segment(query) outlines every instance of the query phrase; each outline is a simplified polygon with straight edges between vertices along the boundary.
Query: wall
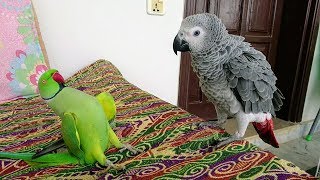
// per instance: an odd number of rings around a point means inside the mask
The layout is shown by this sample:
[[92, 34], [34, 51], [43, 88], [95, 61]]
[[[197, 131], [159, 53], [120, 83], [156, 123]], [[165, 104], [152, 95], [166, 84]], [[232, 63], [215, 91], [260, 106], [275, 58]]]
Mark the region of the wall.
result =
[[311, 70], [310, 76], [307, 93], [306, 95], [306, 99], [304, 107], [303, 115], [302, 120], [304, 121], [313, 120], [315, 117], [320, 107], [320, 28], [318, 34], [318, 35], [315, 52]]
[[69, 77], [78, 70], [101, 58], [107, 59], [119, 68], [121, 72], [128, 81], [149, 92], [173, 104], [177, 104], [179, 73], [180, 57], [174, 54], [172, 48], [172, 42], [179, 28], [183, 15], [183, 1], [177, 0], [166, 0], [166, 14], [163, 16], [151, 16], [146, 13], [146, 0], [126, 1], [104, 0], [66, 0], [62, 1], [52, 0], [33, 0], [40, 26], [41, 31], [48, 55], [51, 67], [59, 70], [64, 76]]

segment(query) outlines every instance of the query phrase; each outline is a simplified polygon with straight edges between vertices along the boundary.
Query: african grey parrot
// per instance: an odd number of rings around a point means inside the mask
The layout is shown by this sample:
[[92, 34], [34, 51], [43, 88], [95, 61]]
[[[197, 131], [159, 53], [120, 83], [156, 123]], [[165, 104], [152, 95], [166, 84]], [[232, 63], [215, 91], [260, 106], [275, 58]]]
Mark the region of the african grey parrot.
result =
[[[202, 91], [206, 96], [215, 106], [218, 120], [216, 124], [220, 125], [224, 124], [228, 117], [234, 117], [238, 125], [237, 131], [230, 137], [222, 139], [216, 146], [216, 148], [242, 138], [245, 134], [248, 124], [252, 122], [256, 130], [263, 141], [270, 144], [275, 147], [280, 147], [273, 133], [273, 123], [272, 118], [283, 104], [282, 99], [284, 99], [282, 94], [275, 84], [277, 79], [265, 57], [261, 52], [251, 47], [250, 43], [244, 41], [244, 37], [229, 34], [221, 20], [215, 14], [203, 13], [186, 17], [182, 22], [180, 29], [174, 40], [173, 45], [174, 52], [180, 51], [182, 52], [189, 51], [192, 57], [191, 64], [199, 79], [199, 84]], [[205, 122], [207, 126], [211, 122]]]

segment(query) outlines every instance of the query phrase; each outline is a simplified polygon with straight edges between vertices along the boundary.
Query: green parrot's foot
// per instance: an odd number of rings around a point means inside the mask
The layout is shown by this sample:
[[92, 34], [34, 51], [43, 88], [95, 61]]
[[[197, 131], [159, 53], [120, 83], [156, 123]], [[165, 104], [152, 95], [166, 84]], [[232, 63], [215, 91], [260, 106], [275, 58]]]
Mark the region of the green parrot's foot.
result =
[[109, 124], [112, 130], [113, 129], [116, 127], [115, 121], [110, 121]]
[[105, 166], [113, 168], [117, 170], [125, 170], [125, 166], [117, 165], [113, 164], [110, 160], [106, 160], [106, 162]]
[[219, 139], [218, 143], [215, 145], [213, 147], [214, 150], [228, 144], [238, 140], [240, 140], [243, 138], [236, 136], [238, 135], [233, 135], [229, 137], [226, 137]]
[[127, 124], [125, 122], [121, 122], [113, 120], [109, 122], [110, 127], [113, 129], [117, 127], [123, 126]]
[[120, 152], [123, 152], [124, 150], [128, 150], [133, 153], [136, 154], [144, 152], [141, 150], [136, 148], [129, 144], [123, 144], [122, 147], [122, 149], [120, 149]]

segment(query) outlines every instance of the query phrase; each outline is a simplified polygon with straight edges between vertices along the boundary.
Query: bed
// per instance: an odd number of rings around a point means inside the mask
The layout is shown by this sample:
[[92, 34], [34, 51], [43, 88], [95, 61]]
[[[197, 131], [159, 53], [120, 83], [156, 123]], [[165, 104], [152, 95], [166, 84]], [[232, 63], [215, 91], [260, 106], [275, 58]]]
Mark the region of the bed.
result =
[[[222, 129], [214, 128], [194, 128], [191, 124], [203, 120], [142, 90], [125, 80], [117, 68], [108, 61], [104, 60], [99, 60], [81, 70], [67, 80], [67, 85], [82, 90], [89, 94], [94, 95], [107, 90], [114, 96], [117, 107], [116, 126], [114, 130], [124, 143], [128, 143], [144, 151], [137, 156], [127, 151], [120, 152], [116, 149], [112, 148], [105, 152], [108, 159], [117, 164], [125, 165], [126, 170], [107, 169], [96, 164], [88, 166], [68, 165], [46, 168], [36, 168], [29, 166], [25, 161], [4, 159], [0, 159], [0, 179], [40, 179], [44, 178], [71, 179], [316, 179], [290, 162], [279, 158], [267, 151], [261, 149], [245, 140], [235, 142], [216, 150], [211, 147], [214, 141], [229, 134]], [[21, 152], [34, 152], [61, 138], [60, 129], [60, 120], [39, 96], [25, 99], [20, 99], [0, 104], [0, 151]]]

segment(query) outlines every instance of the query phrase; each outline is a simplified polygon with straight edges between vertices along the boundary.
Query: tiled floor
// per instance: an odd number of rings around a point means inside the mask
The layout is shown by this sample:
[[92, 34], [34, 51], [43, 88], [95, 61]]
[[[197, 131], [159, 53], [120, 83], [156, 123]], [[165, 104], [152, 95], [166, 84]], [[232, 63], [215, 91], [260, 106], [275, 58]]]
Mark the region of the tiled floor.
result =
[[317, 166], [320, 156], [320, 134], [319, 132], [315, 134], [314, 135], [312, 141], [307, 141], [303, 138], [296, 139], [280, 145], [280, 148], [275, 148], [271, 147], [266, 149], [276, 155], [280, 158], [285, 159], [292, 162], [296, 165], [300, 167], [301, 169], [306, 170], [311, 168]]

